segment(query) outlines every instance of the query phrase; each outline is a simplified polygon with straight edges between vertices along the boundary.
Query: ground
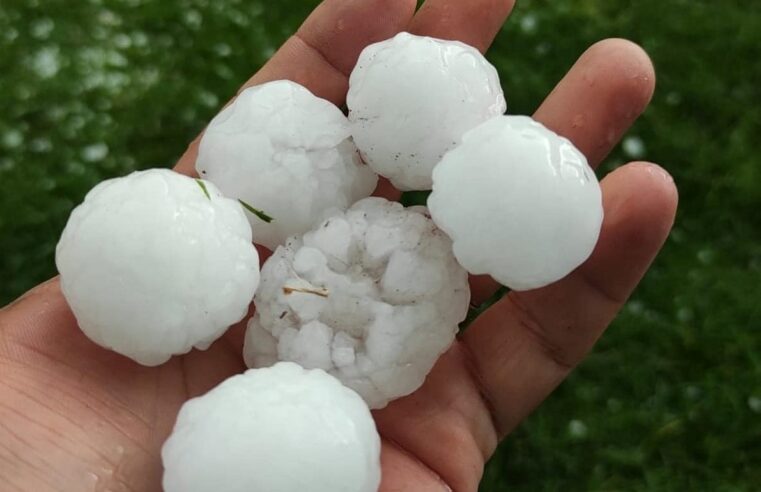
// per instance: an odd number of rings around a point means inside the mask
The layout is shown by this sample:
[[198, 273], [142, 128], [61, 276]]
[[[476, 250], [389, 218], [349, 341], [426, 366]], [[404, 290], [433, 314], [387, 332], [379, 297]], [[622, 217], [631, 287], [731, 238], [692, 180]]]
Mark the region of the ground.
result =
[[[633, 158], [658, 161], [673, 173], [682, 195], [676, 227], [657, 263], [592, 355], [540, 410], [506, 441], [488, 467], [482, 491], [665, 490], [751, 491], [761, 485], [761, 213], [761, 168], [754, 146], [761, 131], [761, 63], [761, 5], [756, 2], [692, 0], [579, 0], [575, 1], [523, 0], [488, 56], [500, 70], [511, 113], [530, 113], [586, 46], [604, 37], [626, 37], [641, 43], [653, 58], [658, 71], [658, 89], [651, 107], [608, 161], [605, 171]], [[317, 1], [197, 0], [5, 0], [0, 9], [0, 306], [54, 273], [54, 247], [70, 210], [97, 181], [141, 167], [170, 166], [220, 105], [264, 61], [310, 11]]]

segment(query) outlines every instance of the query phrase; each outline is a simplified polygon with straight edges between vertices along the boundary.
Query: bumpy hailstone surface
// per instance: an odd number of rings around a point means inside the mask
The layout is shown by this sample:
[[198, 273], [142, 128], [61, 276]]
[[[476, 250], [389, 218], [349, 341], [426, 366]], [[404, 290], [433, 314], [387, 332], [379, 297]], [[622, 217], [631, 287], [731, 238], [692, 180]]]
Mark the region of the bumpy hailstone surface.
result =
[[251, 229], [239, 203], [222, 196], [212, 184], [205, 183], [206, 193], [195, 180], [170, 171], [156, 169], [102, 182], [89, 192], [84, 202], [72, 212], [56, 250], [56, 263], [61, 276], [62, 290], [84, 333], [95, 342], [146, 365], [159, 365], [175, 354], [187, 353], [193, 346], [204, 350], [231, 325], [244, 317], [259, 282], [258, 254], [252, 244]]
[[377, 185], [377, 176], [361, 160], [350, 135], [349, 122], [339, 109], [328, 101], [316, 97], [304, 87], [289, 81], [277, 81], [246, 89], [210, 123], [201, 140], [196, 168], [200, 176], [216, 184], [226, 196], [241, 200], [275, 219], [269, 224], [247, 211], [256, 242], [272, 249], [285, 242], [287, 237], [306, 232], [316, 223], [338, 210], [344, 210], [359, 199], [369, 196]]
[[465, 135], [462, 145], [448, 153], [433, 173], [434, 187], [428, 203], [434, 221], [453, 239], [455, 257], [472, 274], [489, 274], [501, 283], [515, 290], [528, 290], [546, 285], [564, 277], [589, 257], [598, 239], [603, 213], [599, 184], [585, 157], [568, 141], [528, 117], [518, 116], [502, 116], [483, 124]]
[[173, 433], [163, 447], [162, 457], [165, 470], [163, 484], [165, 492], [376, 492], [380, 481], [380, 440], [368, 408], [359, 396], [331, 376], [320, 370], [305, 370], [295, 364], [284, 362], [270, 368], [253, 370], [229, 379], [205, 395], [188, 401], [181, 409]]
[[390, 400], [411, 393], [421, 385], [438, 357], [452, 343], [459, 323], [466, 316], [470, 297], [466, 271], [456, 263], [451, 248], [451, 242], [428, 218], [424, 207], [404, 209], [401, 205], [378, 198], [368, 198], [357, 203], [346, 212], [328, 219], [303, 237], [292, 238], [265, 263], [262, 270], [262, 283], [255, 299], [258, 314], [249, 322], [244, 351], [247, 364], [253, 367], [269, 366], [279, 360], [295, 361], [305, 367], [325, 370], [359, 393], [372, 408], [384, 407]]
[[444, 154], [459, 143], [463, 134], [484, 121], [504, 113], [506, 105], [496, 69], [474, 48], [459, 42], [447, 41], [401, 33], [392, 39], [371, 45], [363, 51], [351, 76], [347, 101], [354, 139], [366, 162], [378, 173], [390, 179], [397, 188], [403, 190], [431, 190], [431, 171]]

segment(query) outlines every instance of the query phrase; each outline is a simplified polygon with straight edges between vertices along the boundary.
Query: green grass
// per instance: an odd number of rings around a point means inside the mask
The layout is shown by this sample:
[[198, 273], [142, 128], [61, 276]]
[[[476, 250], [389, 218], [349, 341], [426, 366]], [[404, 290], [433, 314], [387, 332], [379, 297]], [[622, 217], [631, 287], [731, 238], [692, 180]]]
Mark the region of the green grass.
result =
[[[673, 173], [682, 194], [677, 226], [655, 266], [591, 357], [501, 448], [485, 474], [483, 491], [666, 490], [748, 491], [761, 489], [761, 213], [761, 168], [756, 147], [761, 131], [761, 4], [755, 1], [619, 0], [523, 0], [489, 55], [500, 70], [511, 112], [529, 114], [588, 45], [607, 36], [629, 37], [645, 46], [658, 68], [658, 89], [651, 107], [629, 135], [644, 142], [644, 158], [661, 163]], [[196, 0], [96, 0], [75, 2], [59, 0], [3, 0], [0, 11], [0, 306], [54, 273], [53, 250], [69, 211], [97, 181], [138, 168], [170, 166], [220, 105], [272, 53], [314, 6], [316, 1]], [[633, 157], [619, 148], [608, 158], [607, 171]]]

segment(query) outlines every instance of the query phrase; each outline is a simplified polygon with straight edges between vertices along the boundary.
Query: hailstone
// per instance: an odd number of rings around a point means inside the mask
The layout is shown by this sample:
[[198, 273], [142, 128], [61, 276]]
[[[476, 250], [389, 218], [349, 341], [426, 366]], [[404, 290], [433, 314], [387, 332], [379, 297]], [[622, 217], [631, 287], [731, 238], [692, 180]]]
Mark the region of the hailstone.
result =
[[600, 186], [584, 155], [569, 141], [526, 116], [503, 116], [491, 120], [465, 134], [461, 145], [447, 154], [433, 172], [433, 191], [428, 200], [430, 212], [436, 224], [452, 238], [454, 253], [461, 265], [474, 274], [488, 274], [501, 283], [515, 290], [529, 290], [543, 286], [563, 278], [587, 259], [596, 245], [603, 218], [603, 211]]
[[359, 393], [372, 408], [384, 407], [390, 400], [409, 394], [420, 387], [437, 359], [453, 342], [459, 323], [467, 314], [470, 296], [467, 274], [453, 257], [450, 239], [433, 224], [423, 206], [405, 209], [402, 205], [379, 198], [368, 198], [323, 222], [302, 237], [292, 237], [262, 266], [262, 282], [255, 298], [257, 313], [249, 322], [244, 349], [245, 362], [251, 367], [264, 367], [281, 360], [295, 361], [305, 367], [325, 370]]
[[164, 466], [163, 489], [169, 492], [377, 492], [380, 480], [380, 440], [369, 410], [360, 397], [331, 376], [320, 370], [305, 370], [295, 364], [285, 362], [266, 369], [250, 370], [227, 380], [203, 396], [188, 401], [182, 406], [172, 434], [163, 446], [162, 457]]
[[200, 143], [196, 169], [200, 176], [216, 184], [225, 195], [238, 199], [274, 219], [269, 223], [252, 213], [247, 212], [256, 242], [271, 249], [281, 244], [291, 235], [304, 233], [317, 222], [339, 210], [344, 210], [356, 201], [370, 195], [376, 187], [377, 177], [362, 161], [351, 138], [348, 120], [336, 106], [315, 96], [305, 88], [293, 82], [281, 80], [249, 88], [241, 92], [233, 103], [215, 117], [205, 131]]
[[474, 48], [462, 43], [400, 33], [392, 39], [368, 46], [362, 53], [351, 76], [347, 102], [354, 139], [365, 161], [378, 173], [388, 178], [400, 190], [431, 190], [431, 171], [444, 154], [459, 143], [463, 134], [484, 121], [504, 113], [506, 105], [496, 69]]
[[161, 364], [173, 355], [187, 353], [193, 346], [204, 350], [230, 326], [245, 316], [259, 282], [259, 257], [253, 245], [251, 229], [240, 205], [235, 201], [223, 197], [214, 185], [162, 169], [153, 169], [102, 182], [89, 192], [84, 202], [72, 212], [56, 250], [56, 263], [61, 276], [61, 288], [83, 332], [96, 343], [149, 366]]

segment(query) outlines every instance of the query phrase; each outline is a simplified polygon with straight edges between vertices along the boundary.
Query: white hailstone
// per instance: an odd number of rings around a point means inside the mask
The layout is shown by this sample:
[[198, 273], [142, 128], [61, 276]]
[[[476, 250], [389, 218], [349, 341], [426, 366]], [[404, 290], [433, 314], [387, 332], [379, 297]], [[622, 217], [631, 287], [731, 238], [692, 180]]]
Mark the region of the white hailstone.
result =
[[262, 283], [255, 299], [257, 314], [249, 323], [244, 349], [245, 362], [251, 367], [269, 366], [279, 360], [295, 361], [305, 367], [325, 370], [359, 393], [372, 408], [383, 407], [391, 400], [408, 394], [420, 387], [437, 359], [453, 342], [458, 326], [467, 314], [470, 296], [466, 272], [457, 263], [452, 253], [450, 239], [433, 224], [423, 207], [404, 209], [400, 204], [379, 198], [368, 198], [357, 203], [347, 211], [330, 218], [302, 237], [294, 237], [276, 251], [262, 268]]
[[305, 370], [295, 364], [283, 362], [271, 368], [252, 370], [229, 379], [203, 396], [190, 400], [181, 408], [174, 430], [162, 449], [164, 469], [163, 485], [165, 492], [377, 492], [380, 480], [380, 440], [369, 410], [360, 397], [331, 376], [320, 370]]
[[431, 171], [444, 154], [459, 143], [463, 134], [484, 121], [504, 113], [506, 105], [496, 69], [474, 48], [462, 43], [400, 33], [392, 39], [371, 45], [363, 51], [351, 76], [347, 102], [354, 139], [364, 159], [373, 170], [389, 179], [400, 190], [431, 190]]
[[204, 350], [231, 325], [245, 316], [259, 282], [258, 254], [252, 244], [251, 229], [239, 203], [222, 196], [214, 186], [167, 170], [153, 169], [102, 182], [89, 192], [84, 202], [72, 212], [56, 250], [56, 263], [61, 276], [62, 290], [83, 332], [96, 343], [149, 366], [161, 364], [173, 355], [187, 353], [193, 346]]
[[276, 81], [246, 89], [210, 123], [201, 140], [196, 166], [199, 175], [217, 185], [227, 197], [239, 199], [274, 219], [270, 224], [253, 214], [248, 215], [256, 242], [272, 249], [283, 243], [289, 236], [306, 232], [316, 223], [337, 211], [344, 210], [356, 201], [370, 195], [376, 187], [377, 177], [361, 160], [351, 137], [348, 120], [336, 106], [315, 96], [304, 87], [289, 81]]
[[563, 278], [588, 258], [597, 242], [603, 217], [601, 191], [597, 180], [585, 157], [568, 141], [526, 116], [502, 116], [485, 123], [466, 134], [461, 145], [446, 155], [433, 172], [434, 187], [428, 203], [433, 220], [453, 239], [455, 257], [470, 273], [490, 275], [501, 283], [515, 290], [528, 290], [543, 286]]

